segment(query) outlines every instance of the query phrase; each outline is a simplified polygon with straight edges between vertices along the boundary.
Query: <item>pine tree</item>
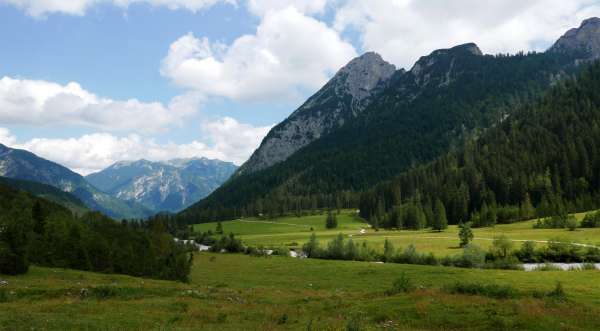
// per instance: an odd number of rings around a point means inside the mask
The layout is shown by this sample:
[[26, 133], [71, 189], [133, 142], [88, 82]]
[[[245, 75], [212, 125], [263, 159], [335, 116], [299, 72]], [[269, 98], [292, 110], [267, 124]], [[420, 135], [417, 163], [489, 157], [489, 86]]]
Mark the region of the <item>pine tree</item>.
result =
[[448, 219], [447, 221], [446, 211], [443, 203], [441, 200], [437, 199], [435, 204], [434, 215], [433, 226], [433, 230], [441, 231], [446, 229], [448, 225]]
[[304, 244], [302, 249], [304, 253], [305, 253], [307, 257], [312, 258], [318, 257], [319, 245], [318, 241], [317, 240], [316, 234], [313, 232], [310, 237], [308, 242]]
[[395, 254], [396, 253], [392, 243], [386, 238], [384, 244], [384, 249], [383, 258], [384, 262], [391, 262]]
[[222, 222], [218, 222], [216, 226], [215, 233], [219, 234], [223, 234], [224, 233], [222, 224], [220, 223]]
[[330, 211], [328, 211], [328, 212], [325, 225], [327, 229], [332, 229], [337, 228], [338, 224], [336, 215]]
[[464, 223], [461, 222], [459, 225], [459, 231], [460, 247], [464, 247], [470, 243], [473, 240], [474, 236], [471, 228], [471, 224], [470, 222]]
[[520, 205], [520, 211], [519, 209], [520, 217], [523, 221], [524, 220], [530, 219], [534, 217], [535, 213], [535, 209], [532, 204], [531, 201], [529, 193], [525, 193], [525, 195], [521, 204]]

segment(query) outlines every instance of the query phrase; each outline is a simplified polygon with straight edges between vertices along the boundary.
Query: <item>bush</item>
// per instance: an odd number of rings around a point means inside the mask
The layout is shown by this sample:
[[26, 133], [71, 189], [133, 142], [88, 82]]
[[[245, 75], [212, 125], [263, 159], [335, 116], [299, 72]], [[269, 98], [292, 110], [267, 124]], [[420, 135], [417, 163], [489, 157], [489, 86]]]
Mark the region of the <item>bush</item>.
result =
[[4, 289], [0, 289], [0, 303], [8, 302], [8, 291]]
[[600, 227], [600, 211], [596, 211], [596, 212], [586, 214], [584, 218], [581, 223], [581, 227], [584, 228], [595, 228]]
[[484, 251], [476, 245], [472, 244], [469, 244], [464, 247], [462, 256], [457, 260], [455, 265], [461, 267], [469, 268], [480, 267], [485, 264], [485, 259], [486, 255]]
[[509, 285], [486, 284], [458, 282], [446, 288], [448, 292], [453, 294], [476, 295], [484, 296], [492, 298], [501, 299], [509, 299], [518, 297], [518, 291]]
[[548, 293], [548, 297], [560, 301], [565, 301], [567, 298], [566, 293], [563, 287], [561, 282], [557, 282], [555, 287], [552, 291]]
[[386, 295], [394, 295], [400, 293], [407, 293], [413, 291], [415, 288], [414, 284], [411, 279], [407, 276], [405, 272], [403, 272], [400, 276], [400, 277], [395, 280], [392, 285], [392, 288], [386, 291]]

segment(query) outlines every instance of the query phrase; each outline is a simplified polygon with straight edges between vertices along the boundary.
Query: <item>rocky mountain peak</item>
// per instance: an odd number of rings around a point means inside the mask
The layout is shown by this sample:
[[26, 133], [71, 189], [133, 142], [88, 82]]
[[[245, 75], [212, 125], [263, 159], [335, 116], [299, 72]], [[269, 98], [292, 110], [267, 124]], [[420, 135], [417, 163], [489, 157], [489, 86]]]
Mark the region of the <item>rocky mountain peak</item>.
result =
[[338, 71], [331, 80], [294, 112], [284, 121], [272, 129], [248, 161], [239, 169], [238, 174], [255, 172], [285, 160], [296, 151], [317, 139], [340, 127], [363, 111], [370, 103], [386, 86], [396, 72], [395, 66], [383, 60], [381, 56], [374, 52], [368, 52], [352, 60]]
[[410, 71], [414, 77], [416, 83], [420, 86], [435, 82], [440, 86], [449, 84], [452, 80], [453, 75], [457, 72], [456, 63], [456, 59], [462, 59], [474, 56], [482, 56], [483, 54], [476, 44], [472, 43], [468, 43], [459, 45], [446, 49], [439, 49], [426, 56], [422, 56], [415, 64]]
[[576, 51], [584, 52], [584, 59], [595, 59], [600, 58], [600, 18], [596, 17], [592, 17], [583, 21], [579, 28], [574, 28], [569, 30], [555, 42], [555, 44], [548, 50], [552, 52], [578, 52]]
[[371, 91], [378, 86], [380, 82], [388, 80], [395, 72], [396, 68], [394, 65], [384, 61], [380, 55], [374, 52], [368, 52], [352, 60], [338, 72], [331, 81], [339, 84], [352, 96], [357, 100], [362, 100], [369, 96]]

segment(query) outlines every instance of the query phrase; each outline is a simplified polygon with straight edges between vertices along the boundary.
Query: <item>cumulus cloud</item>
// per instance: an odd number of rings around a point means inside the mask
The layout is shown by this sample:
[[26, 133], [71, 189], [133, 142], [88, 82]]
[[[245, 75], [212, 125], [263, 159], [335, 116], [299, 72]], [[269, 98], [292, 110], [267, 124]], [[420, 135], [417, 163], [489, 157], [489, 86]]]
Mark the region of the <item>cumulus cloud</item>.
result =
[[230, 45], [211, 42], [206, 38], [198, 38], [191, 34], [184, 35], [171, 44], [168, 54], [162, 61], [161, 73], [178, 85], [211, 96], [217, 96], [240, 100], [296, 100], [307, 89], [312, 91], [323, 85], [332, 74], [357, 54], [350, 43], [340, 38], [339, 34], [322, 22], [301, 13], [294, 6], [280, 10], [268, 11], [262, 19], [254, 35], [245, 35], [238, 38]]
[[63, 85], [47, 81], [18, 79], [3, 77], [0, 81], [0, 122], [7, 124], [49, 125], [79, 125], [114, 131], [123, 131], [128, 130], [147, 133], [160, 131], [170, 126], [180, 124], [183, 118], [196, 112], [202, 99], [199, 95], [191, 93], [175, 97], [167, 106], [157, 102], [146, 103], [133, 99], [122, 101], [99, 97], [83, 88], [78, 84], [74, 82]]
[[97, 4], [106, 3], [112, 4], [120, 7], [125, 8], [134, 3], [146, 3], [155, 6], [164, 6], [172, 10], [183, 9], [189, 10], [196, 12], [210, 7], [218, 3], [226, 3], [235, 4], [235, 0], [0, 0], [0, 4], [4, 3], [15, 6], [26, 12], [31, 16], [36, 17], [42, 17], [48, 14], [58, 13], [70, 15], [76, 15], [80, 16], [85, 14], [88, 9]]
[[300, 12], [308, 14], [321, 14], [325, 11], [328, 0], [248, 0], [247, 6], [250, 12], [256, 15], [261, 16], [265, 15], [267, 12], [280, 10], [289, 7], [293, 7]]
[[524, 50], [544, 50], [563, 33], [570, 28], [578, 26], [583, 19], [600, 15], [600, 2], [593, 0], [579, 0], [565, 1], [543, 0], [520, 1], [514, 0], [490, 1], [469, 0], [451, 1], [429, 1], [407, 0], [398, 1], [378, 0], [348, 0], [336, 10], [334, 27], [339, 31], [358, 31], [363, 49], [378, 51], [385, 59], [403, 67], [410, 68], [419, 56], [427, 54], [436, 49], [449, 47], [466, 42], [476, 42], [485, 53], [513, 52]]
[[15, 148], [24, 149], [32, 152], [39, 156], [56, 162], [84, 175], [104, 169], [118, 161], [146, 159], [156, 161], [178, 158], [205, 157], [234, 162], [239, 165], [247, 159], [270, 129], [270, 126], [258, 127], [238, 122], [232, 118], [226, 117], [215, 121], [204, 123], [201, 130], [206, 134], [207, 142], [195, 140], [184, 144], [177, 144], [172, 142], [160, 143], [153, 139], [134, 134], [119, 137], [109, 133], [95, 133], [67, 139], [36, 138], [21, 142], [6, 128], [0, 128], [0, 143]]

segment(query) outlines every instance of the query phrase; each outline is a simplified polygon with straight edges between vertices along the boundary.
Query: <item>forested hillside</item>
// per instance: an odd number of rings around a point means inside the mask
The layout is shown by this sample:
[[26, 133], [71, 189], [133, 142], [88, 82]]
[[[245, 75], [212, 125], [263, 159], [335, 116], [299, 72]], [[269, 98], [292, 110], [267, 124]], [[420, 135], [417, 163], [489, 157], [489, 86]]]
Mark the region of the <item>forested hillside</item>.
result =
[[434, 51], [431, 55], [421, 58], [409, 72], [398, 71], [382, 95], [358, 116], [337, 130], [298, 151], [285, 161], [261, 171], [234, 178], [205, 199], [183, 212], [181, 218], [190, 222], [204, 221], [265, 213], [284, 213], [294, 210], [326, 207], [334, 204], [346, 206], [356, 205], [357, 197], [353, 192], [365, 190], [414, 166], [431, 161], [456, 146], [464, 139], [480, 135], [485, 129], [498, 123], [515, 110], [539, 97], [551, 83], [575, 71], [574, 60], [579, 54], [575, 52], [565, 53], [550, 52], [509, 55], [482, 55], [475, 44], [466, 44], [451, 49]]
[[563, 215], [567, 212], [588, 210], [600, 207], [600, 96], [600, 63], [597, 62], [582, 71], [578, 77], [560, 82], [539, 101], [520, 107], [518, 111], [495, 127], [487, 131], [478, 139], [469, 139], [463, 146], [430, 164], [417, 167], [391, 181], [361, 195], [360, 214], [379, 226], [419, 228], [432, 221], [433, 207], [437, 201], [444, 205], [450, 223], [472, 221], [477, 227], [539, 216]]
[[69, 209], [50, 201], [35, 197], [25, 192], [0, 184], [0, 274], [18, 274], [27, 272], [30, 262], [37, 265], [133, 275], [165, 279], [186, 280], [190, 270], [191, 258], [185, 249], [174, 242], [173, 238], [166, 232], [166, 226], [158, 221], [142, 223], [119, 223], [97, 212], [92, 212], [79, 216], [73, 215]]

